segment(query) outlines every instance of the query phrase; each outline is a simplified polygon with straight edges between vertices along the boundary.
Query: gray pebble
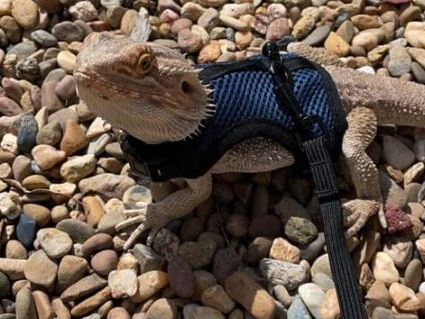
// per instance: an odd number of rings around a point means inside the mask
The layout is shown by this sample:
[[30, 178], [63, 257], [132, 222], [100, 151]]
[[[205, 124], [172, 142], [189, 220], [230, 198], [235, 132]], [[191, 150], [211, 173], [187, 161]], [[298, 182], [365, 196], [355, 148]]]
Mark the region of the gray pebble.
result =
[[412, 72], [416, 81], [420, 83], [425, 84], [425, 71], [423, 67], [418, 63], [416, 62], [412, 62], [411, 69]]
[[82, 41], [85, 35], [83, 30], [78, 26], [72, 22], [68, 21], [64, 21], [57, 24], [52, 28], [52, 34], [60, 41], [70, 42], [75, 41]]
[[30, 36], [33, 41], [44, 47], [52, 47], [56, 46], [57, 42], [58, 42], [55, 36], [48, 32], [40, 29], [40, 30], [33, 31]]
[[36, 145], [36, 137], [38, 129], [37, 123], [34, 117], [31, 113], [24, 113], [21, 118], [21, 124], [18, 132], [17, 141], [18, 147], [20, 152], [24, 154], [30, 153], [32, 148]]
[[294, 298], [294, 299], [291, 305], [288, 310], [287, 315], [287, 319], [310, 319], [312, 318], [307, 309], [307, 308], [298, 295]]
[[19, 220], [16, 230], [16, 235], [19, 241], [28, 249], [33, 247], [33, 242], [35, 238], [37, 226], [36, 221], [25, 214], [21, 214]]
[[56, 228], [65, 232], [70, 236], [74, 243], [82, 243], [90, 237], [95, 233], [95, 231], [92, 226], [91, 226], [84, 222], [78, 220], [70, 219], [66, 219], [61, 221], [56, 225]]

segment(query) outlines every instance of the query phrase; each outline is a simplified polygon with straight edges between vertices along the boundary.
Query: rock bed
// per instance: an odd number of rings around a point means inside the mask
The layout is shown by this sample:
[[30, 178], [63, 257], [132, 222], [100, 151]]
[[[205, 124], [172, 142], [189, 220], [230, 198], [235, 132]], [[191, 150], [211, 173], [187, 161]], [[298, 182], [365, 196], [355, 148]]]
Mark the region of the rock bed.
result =
[[[286, 169], [260, 174], [225, 174], [215, 177], [214, 195], [199, 207], [194, 214], [161, 230], [149, 248], [142, 239], [129, 253], [121, 249], [128, 233], [115, 231], [114, 226], [125, 219], [122, 213], [152, 199], [146, 181], [138, 185], [128, 175], [128, 168], [110, 126], [92, 113], [77, 99], [72, 71], [83, 40], [90, 32], [119, 29], [128, 35], [138, 15], [148, 13], [153, 30], [151, 38], [167, 46], [179, 48], [196, 62], [233, 61], [257, 53], [265, 39], [278, 40], [289, 35], [312, 45], [323, 46], [340, 57], [353, 67], [380, 74], [425, 83], [425, 0], [357, 1], [347, 3], [326, 0], [266, 1], [257, 0], [229, 2], [225, 0], [172, 1], [128, 0], [75, 1], [69, 0], [0, 0], [0, 60], [2, 76], [0, 94], [0, 221], [0, 318], [132, 318], [136, 319], [201, 318], [338, 318], [339, 311], [310, 179], [302, 173]], [[368, 311], [372, 318], [425, 318], [425, 260], [424, 207], [418, 200], [424, 175], [423, 130], [385, 127], [370, 149], [375, 162], [379, 163], [383, 196], [388, 207], [399, 206], [404, 210], [388, 209], [386, 214], [403, 223], [385, 233], [373, 217], [359, 235], [348, 240], [363, 290]], [[179, 186], [168, 182], [151, 190], [159, 199]], [[340, 183], [344, 196], [353, 198], [353, 190], [341, 168]]]

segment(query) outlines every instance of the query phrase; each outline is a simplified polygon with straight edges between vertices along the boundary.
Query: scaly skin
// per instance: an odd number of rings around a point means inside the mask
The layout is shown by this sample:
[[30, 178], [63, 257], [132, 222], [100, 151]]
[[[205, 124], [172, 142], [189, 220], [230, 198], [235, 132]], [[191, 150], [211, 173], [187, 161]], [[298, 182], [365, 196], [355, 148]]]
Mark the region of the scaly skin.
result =
[[[136, 42], [127, 37], [109, 33], [89, 35], [77, 60], [76, 77], [80, 97], [94, 113], [102, 117], [113, 125], [146, 142], [152, 144], [183, 139], [196, 134], [201, 120], [213, 112], [214, 107], [209, 104], [208, 95], [210, 91], [197, 79], [197, 71], [182, 55], [173, 50], [149, 42]], [[425, 128], [425, 86], [390, 78], [361, 73], [344, 67], [338, 58], [320, 49], [314, 49], [298, 44], [288, 46], [289, 51], [300, 54], [326, 66], [336, 84], [346, 112], [349, 126], [343, 140], [342, 150], [348, 164], [358, 198], [344, 204], [348, 227], [347, 235], [352, 235], [359, 231], [371, 216], [380, 211], [381, 226], [386, 226], [382, 211], [382, 200], [379, 188], [377, 168], [364, 151], [375, 137], [377, 126], [381, 124], [412, 125]], [[118, 230], [134, 224], [140, 224], [124, 245], [128, 249], [145, 229], [157, 230], [173, 219], [181, 218], [190, 212], [211, 194], [212, 186], [211, 174], [226, 172], [262, 172], [293, 165], [294, 159], [290, 152], [277, 143], [263, 138], [254, 138], [237, 145], [226, 153], [213, 167], [211, 171], [198, 178], [186, 180], [188, 186], [173, 193], [161, 201], [149, 205], [135, 216], [118, 225]]]

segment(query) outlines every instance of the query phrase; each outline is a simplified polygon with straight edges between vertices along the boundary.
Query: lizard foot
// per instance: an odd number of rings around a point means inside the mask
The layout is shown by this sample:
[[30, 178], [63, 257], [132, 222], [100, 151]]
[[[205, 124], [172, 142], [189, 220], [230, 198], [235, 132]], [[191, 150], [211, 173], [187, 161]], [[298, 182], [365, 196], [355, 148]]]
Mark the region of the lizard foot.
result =
[[[146, 230], [150, 230], [150, 232], [147, 241], [147, 245], [151, 245], [154, 238], [156, 234], [162, 227], [166, 225], [167, 221], [163, 220], [157, 216], [153, 219], [152, 217], [155, 216], [154, 211], [154, 205], [150, 204], [143, 208], [134, 209], [130, 209], [123, 212], [130, 218], [117, 224], [114, 228], [119, 231], [132, 226], [138, 225], [136, 229], [132, 231], [132, 232], [124, 244], [123, 249], [128, 250], [132, 246], [133, 246], [139, 236]], [[152, 220], [155, 220], [154, 224], [153, 225]]]
[[349, 237], [353, 236], [361, 230], [369, 219], [372, 216], [379, 212], [379, 219], [382, 226], [384, 227], [383, 223], [387, 224], [385, 223], [385, 216], [382, 221], [383, 211], [381, 203], [374, 200], [370, 200], [356, 199], [347, 202], [343, 204], [343, 208], [345, 217], [346, 224], [349, 228], [346, 232], [346, 236]]

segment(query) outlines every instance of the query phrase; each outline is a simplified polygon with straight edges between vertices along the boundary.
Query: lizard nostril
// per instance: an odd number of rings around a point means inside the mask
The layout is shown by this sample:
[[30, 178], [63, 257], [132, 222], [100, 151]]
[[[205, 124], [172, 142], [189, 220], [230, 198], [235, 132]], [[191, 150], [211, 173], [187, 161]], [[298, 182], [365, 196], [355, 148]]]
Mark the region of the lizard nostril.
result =
[[190, 94], [192, 91], [192, 86], [186, 81], [182, 81], [181, 84], [181, 88], [182, 92], [186, 94]]

